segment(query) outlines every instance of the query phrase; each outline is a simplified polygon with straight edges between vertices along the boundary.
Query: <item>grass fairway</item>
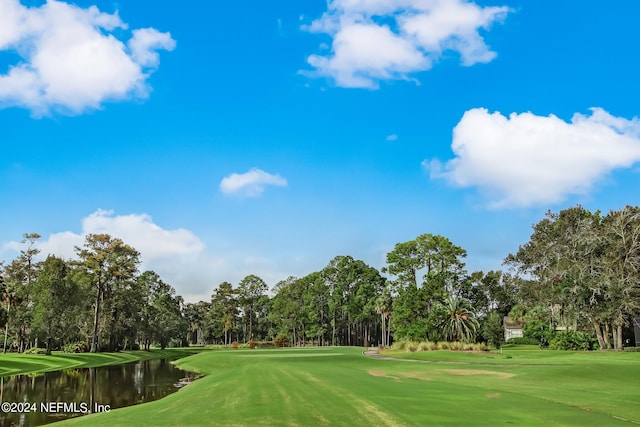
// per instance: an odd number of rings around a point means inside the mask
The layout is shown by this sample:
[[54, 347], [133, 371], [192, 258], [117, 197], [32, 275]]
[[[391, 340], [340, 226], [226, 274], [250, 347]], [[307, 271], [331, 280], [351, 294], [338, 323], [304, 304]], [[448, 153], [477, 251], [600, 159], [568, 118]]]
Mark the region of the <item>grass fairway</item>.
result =
[[138, 351], [126, 351], [115, 353], [69, 353], [55, 352], [51, 355], [35, 355], [10, 353], [6, 354], [0, 354], [0, 376], [7, 376], [21, 374], [27, 374], [76, 368], [95, 367], [127, 363], [150, 359], [178, 358], [195, 352], [189, 349], [166, 349], [164, 350]]
[[220, 425], [229, 426], [352, 426], [513, 425], [527, 426], [548, 425], [628, 425], [640, 423], [640, 354], [600, 353], [569, 353], [532, 351], [516, 355], [494, 355], [495, 360], [482, 355], [442, 352], [411, 354], [431, 358], [438, 363], [428, 363], [371, 359], [363, 356], [361, 348], [313, 348], [274, 350], [227, 350], [203, 352], [183, 359], [178, 363], [181, 368], [200, 372], [207, 375], [180, 391], [158, 401], [65, 421], [64, 425], [109, 426], [117, 425], [190, 426]]

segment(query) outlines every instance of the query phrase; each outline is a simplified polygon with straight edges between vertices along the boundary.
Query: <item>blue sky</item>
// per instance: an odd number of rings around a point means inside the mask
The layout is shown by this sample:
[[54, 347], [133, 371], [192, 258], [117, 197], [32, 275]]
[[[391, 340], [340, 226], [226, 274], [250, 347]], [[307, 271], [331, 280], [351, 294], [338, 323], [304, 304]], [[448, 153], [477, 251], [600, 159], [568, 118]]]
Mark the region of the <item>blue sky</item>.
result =
[[0, 0], [0, 193], [2, 197], [0, 259], [13, 260], [23, 233], [41, 233], [41, 250], [69, 258], [86, 233], [108, 232], [141, 250], [144, 268], [154, 269], [189, 301], [209, 298], [214, 287], [226, 279], [234, 284], [247, 274], [260, 274], [271, 286], [290, 275], [301, 276], [324, 267], [335, 255], [352, 255], [380, 269], [393, 246], [424, 233], [443, 234], [468, 251], [467, 270], [500, 268], [502, 259], [529, 238], [531, 227], [550, 209], [556, 211], [575, 204], [605, 211], [638, 204], [640, 137], [637, 45], [640, 41], [636, 20], [640, 6], [629, 0], [605, 7], [599, 2], [419, 0], [379, 0], [202, 2], [187, 8], [145, 0], [133, 2], [81, 1], [77, 3]]

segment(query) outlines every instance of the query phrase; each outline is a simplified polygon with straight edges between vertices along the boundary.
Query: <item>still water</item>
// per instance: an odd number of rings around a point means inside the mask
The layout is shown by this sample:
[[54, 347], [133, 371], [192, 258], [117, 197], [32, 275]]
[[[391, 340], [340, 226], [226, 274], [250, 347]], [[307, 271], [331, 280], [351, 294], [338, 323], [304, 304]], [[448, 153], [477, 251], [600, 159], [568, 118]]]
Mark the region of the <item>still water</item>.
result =
[[193, 379], [197, 375], [177, 368], [166, 359], [143, 361], [120, 365], [95, 368], [84, 368], [30, 375], [22, 375], [0, 378], [0, 402], [2, 406], [0, 413], [0, 427], [17, 426], [37, 426], [89, 413], [105, 411], [159, 399], [180, 389], [180, 380], [186, 378]]

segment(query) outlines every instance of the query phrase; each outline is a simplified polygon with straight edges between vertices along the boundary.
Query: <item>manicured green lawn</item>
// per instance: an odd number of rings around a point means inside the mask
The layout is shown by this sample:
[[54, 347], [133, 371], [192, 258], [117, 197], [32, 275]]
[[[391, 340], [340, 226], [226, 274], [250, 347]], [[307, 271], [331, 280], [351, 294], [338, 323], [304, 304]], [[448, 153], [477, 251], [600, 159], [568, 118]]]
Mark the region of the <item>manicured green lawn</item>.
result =
[[[187, 426], [223, 425], [228, 426], [410, 426], [509, 425], [527, 426], [550, 425], [601, 426], [640, 423], [640, 353], [567, 353], [530, 350], [507, 358], [508, 354], [483, 355], [446, 352], [435, 352], [428, 355], [434, 363], [380, 360], [364, 357], [360, 348], [335, 348], [268, 350], [217, 350], [203, 352], [178, 361], [181, 368], [200, 372], [207, 375], [175, 393], [158, 401], [65, 421], [69, 425], [106, 426], [120, 425]], [[426, 353], [412, 353], [422, 358]]]
[[116, 353], [87, 353], [75, 354], [55, 352], [51, 355], [8, 354], [0, 354], [0, 376], [4, 376], [51, 371], [74, 368], [94, 367], [119, 364], [149, 359], [176, 358], [195, 353], [190, 349], [161, 349], [148, 351], [128, 351]]

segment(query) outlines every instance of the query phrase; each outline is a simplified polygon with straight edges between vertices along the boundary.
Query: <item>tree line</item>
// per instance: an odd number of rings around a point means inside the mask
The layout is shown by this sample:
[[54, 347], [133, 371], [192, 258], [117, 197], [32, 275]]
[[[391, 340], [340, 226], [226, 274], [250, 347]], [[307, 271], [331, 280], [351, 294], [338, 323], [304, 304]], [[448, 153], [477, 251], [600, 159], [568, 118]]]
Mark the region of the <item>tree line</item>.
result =
[[593, 337], [599, 348], [623, 348], [623, 337], [633, 317], [640, 311], [640, 207], [629, 207], [603, 215], [578, 206], [551, 213], [534, 226], [530, 240], [505, 258], [506, 271], [468, 272], [465, 267], [466, 251], [442, 235], [426, 234], [398, 244], [386, 255], [386, 265], [380, 271], [350, 256], [335, 256], [324, 268], [303, 277], [290, 277], [270, 287], [256, 274], [243, 278], [236, 286], [226, 281], [214, 288], [210, 300], [188, 304], [153, 271], [139, 271], [140, 253], [123, 241], [106, 234], [88, 234], [82, 247], [76, 247], [77, 260], [66, 260], [50, 255], [43, 261], [36, 261], [38, 234], [26, 234], [20, 254], [0, 270], [0, 324], [4, 324], [3, 350], [24, 351], [31, 348], [66, 349], [73, 351], [111, 351], [172, 345], [276, 342], [280, 345], [389, 345], [393, 340], [487, 342], [498, 346], [504, 341], [503, 317], [525, 322], [525, 337], [545, 345], [578, 334], [587, 342]]
[[119, 239], [106, 234], [92, 234], [87, 236], [83, 247], [76, 247], [78, 260], [68, 261], [49, 254], [44, 261], [36, 262], [37, 250], [34, 245], [41, 236], [37, 234], [25, 234], [23, 243], [25, 247], [15, 259], [1, 269], [0, 284], [2, 308], [0, 315], [4, 324], [3, 351], [12, 350], [20, 352], [33, 348], [43, 348], [48, 352], [54, 349], [66, 349], [72, 351], [113, 351], [125, 349], [148, 348], [154, 342], [164, 347], [185, 334], [188, 326], [182, 312], [184, 304], [182, 297], [175, 295], [175, 290], [152, 271], [139, 272], [140, 255], [136, 250]]

